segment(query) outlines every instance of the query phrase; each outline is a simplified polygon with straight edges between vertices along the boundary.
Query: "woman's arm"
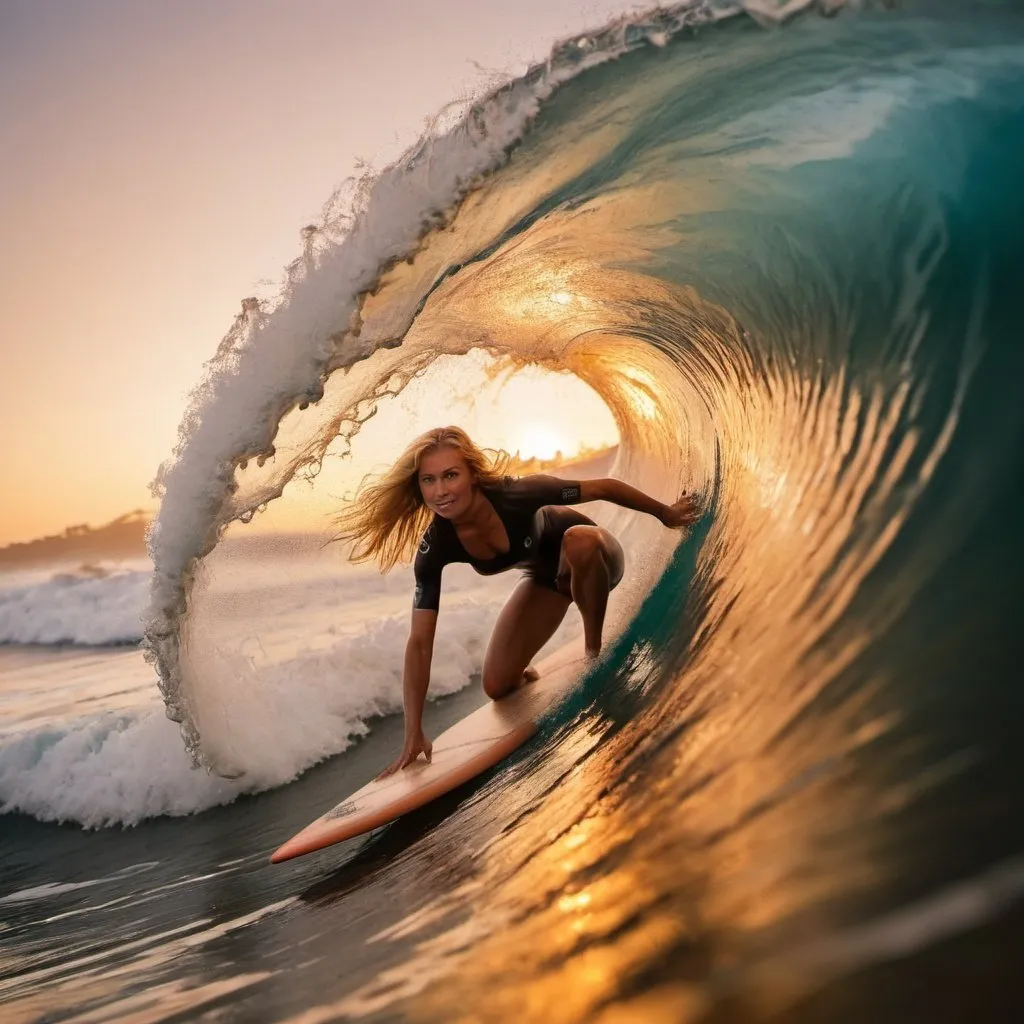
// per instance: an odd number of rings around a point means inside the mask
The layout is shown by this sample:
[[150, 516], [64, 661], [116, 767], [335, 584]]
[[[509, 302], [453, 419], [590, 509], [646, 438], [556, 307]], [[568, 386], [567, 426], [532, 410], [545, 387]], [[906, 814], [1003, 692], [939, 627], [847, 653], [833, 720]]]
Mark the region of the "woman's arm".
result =
[[403, 694], [405, 721], [405, 739], [402, 754], [377, 777], [384, 778], [416, 761], [420, 753], [424, 754], [427, 761], [431, 761], [432, 745], [422, 731], [422, 715], [429, 684], [434, 639], [438, 612], [431, 609], [414, 609], [412, 615], [412, 625], [405, 653], [403, 683]]
[[605, 500], [621, 506], [652, 515], [669, 528], [679, 528], [692, 524], [700, 517], [695, 500], [684, 491], [678, 500], [672, 505], [667, 505], [624, 482], [613, 478], [580, 481], [581, 501]]

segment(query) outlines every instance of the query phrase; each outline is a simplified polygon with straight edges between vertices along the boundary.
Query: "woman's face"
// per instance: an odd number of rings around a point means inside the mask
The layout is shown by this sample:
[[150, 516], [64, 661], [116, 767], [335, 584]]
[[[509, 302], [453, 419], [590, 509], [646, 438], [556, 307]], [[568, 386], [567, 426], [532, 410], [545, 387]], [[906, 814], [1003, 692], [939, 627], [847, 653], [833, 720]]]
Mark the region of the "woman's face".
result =
[[418, 481], [423, 499], [428, 508], [447, 519], [456, 519], [469, 509], [472, 498], [474, 481], [471, 470], [462, 454], [453, 447], [443, 446], [424, 455], [420, 463]]

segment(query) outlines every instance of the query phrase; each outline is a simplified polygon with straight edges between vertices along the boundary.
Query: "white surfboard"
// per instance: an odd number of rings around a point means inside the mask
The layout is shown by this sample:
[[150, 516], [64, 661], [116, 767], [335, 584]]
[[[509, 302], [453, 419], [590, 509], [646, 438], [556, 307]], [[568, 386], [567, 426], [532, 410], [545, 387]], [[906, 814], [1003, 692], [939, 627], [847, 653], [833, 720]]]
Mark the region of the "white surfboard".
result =
[[534, 735], [541, 717], [574, 686], [586, 666], [581, 639], [539, 663], [540, 679], [525, 685], [499, 701], [491, 701], [445, 731], [434, 741], [431, 764], [422, 759], [386, 778], [372, 781], [342, 801], [277, 849], [270, 858], [273, 864], [300, 856], [371, 831], [411, 811], [452, 790], [498, 763]]

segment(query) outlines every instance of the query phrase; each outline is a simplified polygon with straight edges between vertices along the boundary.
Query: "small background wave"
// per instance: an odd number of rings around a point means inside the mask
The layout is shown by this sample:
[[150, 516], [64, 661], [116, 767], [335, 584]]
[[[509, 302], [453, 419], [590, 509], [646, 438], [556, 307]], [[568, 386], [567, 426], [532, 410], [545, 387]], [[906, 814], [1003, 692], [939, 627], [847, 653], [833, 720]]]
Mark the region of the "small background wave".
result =
[[83, 565], [55, 572], [51, 570], [13, 573], [0, 575], [0, 643], [49, 645], [66, 644], [97, 646], [140, 643], [142, 636], [142, 617], [148, 600], [151, 569], [140, 560], [135, 568], [106, 563]]

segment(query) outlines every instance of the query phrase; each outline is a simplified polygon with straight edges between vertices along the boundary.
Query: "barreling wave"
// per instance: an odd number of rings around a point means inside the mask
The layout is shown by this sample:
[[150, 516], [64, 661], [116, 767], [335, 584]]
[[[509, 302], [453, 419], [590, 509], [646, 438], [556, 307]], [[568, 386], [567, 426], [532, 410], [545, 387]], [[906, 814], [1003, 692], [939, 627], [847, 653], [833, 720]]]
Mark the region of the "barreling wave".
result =
[[[508, 359], [571, 371], [593, 387], [610, 407], [623, 439], [614, 473], [667, 496], [680, 485], [704, 495], [714, 523], [704, 558], [735, 597], [729, 615], [743, 619], [742, 644], [730, 650], [729, 662], [768, 658], [798, 677], [832, 678], [859, 657], [916, 601], [946, 556], [943, 544], [913, 543], [914, 568], [858, 618], [851, 611], [919, 508], [952, 442], [977, 368], [985, 354], [993, 272], [957, 231], [986, 213], [967, 190], [988, 139], [983, 126], [1010, 114], [1023, 56], [1020, 47], [985, 35], [983, 27], [952, 43], [942, 21], [871, 13], [830, 21], [808, 16], [768, 35], [728, 4], [696, 3], [660, 10], [558, 46], [549, 61], [471, 106], [450, 132], [425, 139], [375, 180], [360, 180], [331, 198], [318, 225], [310, 227], [276, 306], [248, 299], [194, 395], [173, 457], [154, 482], [164, 501], [149, 538], [155, 567], [144, 639], [167, 705], [195, 761], [230, 775], [250, 770], [257, 745], [231, 725], [224, 693], [207, 677], [209, 618], [196, 577], [216, 572], [215, 548], [226, 525], [256, 516], [298, 474], [311, 477], [336, 437], [352, 437], [383, 395], [394, 393], [436, 359], [483, 348]], [[672, 547], [640, 523], [615, 519], [637, 567], [637, 593], [646, 592], [667, 566]], [[818, 690], [796, 687], [777, 707], [781, 729]], [[705, 42], [690, 30], [725, 20]]]
[[[192, 395], [172, 458], [161, 467], [152, 487], [162, 506], [148, 538], [155, 565], [143, 646], [157, 670], [168, 715], [181, 724], [185, 744], [196, 763], [213, 764], [201, 745], [196, 692], [182, 663], [182, 635], [190, 616], [189, 601], [201, 566], [230, 522], [251, 520], [298, 472], [312, 473], [336, 436], [353, 437], [380, 397], [394, 393], [439, 356], [483, 346], [512, 354], [523, 361], [558, 362], [559, 350], [529, 352], [476, 329], [446, 344], [414, 346], [406, 335], [433, 288], [494, 241], [494, 232], [509, 229], [540, 195], [533, 189], [510, 201], [495, 222], [484, 222], [467, 233], [452, 228], [461, 203], [486, 191], [486, 177], [505, 164], [556, 89], [592, 68], [645, 46], [661, 47], [680, 32], [740, 13], [737, 3], [702, 0], [657, 9], [645, 16], [619, 19], [600, 31], [566, 41], [554, 49], [548, 61], [469, 106], [455, 126], [442, 134], [429, 133], [381, 175], [351, 180], [329, 199], [318, 224], [304, 228], [304, 253], [289, 266], [280, 299], [266, 302], [250, 297], [209, 364], [205, 378]], [[749, 4], [757, 16], [771, 19], [770, 4]], [[775, 18], [814, 4], [813, 0], [798, 0]], [[435, 236], [448, 237], [442, 250], [430, 244]], [[413, 274], [399, 272], [405, 260], [416, 266]]]
[[[630, 1016], [775, 1019], [822, 983], [991, 921], [1019, 894], [1024, 828], [1019, 610], [1024, 596], [1024, 435], [1021, 270], [1024, 232], [1024, 19], [1012, 3], [757, 5], [690, 3], [631, 18], [556, 48], [550, 61], [471, 106], [448, 133], [426, 138], [394, 167], [330, 200], [274, 306], [248, 300], [193, 398], [174, 456], [156, 480], [164, 499], [149, 541], [155, 567], [144, 641], [193, 758], [220, 773], [273, 786], [349, 741], [324, 721], [334, 698], [352, 723], [374, 713], [377, 682], [333, 663], [307, 686], [313, 600], [294, 600], [276, 563], [258, 596], [222, 582], [234, 571], [228, 524], [256, 517], [298, 477], [313, 480], [324, 453], [433, 362], [485, 349], [505, 361], [569, 371], [593, 387], [614, 415], [621, 441], [612, 473], [668, 499], [684, 486], [701, 495], [708, 513], [687, 539], [624, 511], [601, 511], [626, 548], [630, 570], [613, 603], [623, 616], [607, 657], [549, 724], [547, 734], [383, 869], [388, 884], [407, 874], [435, 900], [385, 935], [405, 939], [380, 977], [314, 1016], [399, 1015], [398, 1000], [418, 1019], [450, 1020], [469, 1004], [487, 1021], [520, 1014], [525, 991], [551, 1022]], [[273, 614], [280, 627], [257, 637], [273, 649], [224, 650], [257, 613]], [[479, 642], [445, 665], [449, 688], [463, 687], [479, 658]], [[370, 622], [382, 606], [367, 588], [356, 613]], [[318, 992], [316, 956], [294, 969]], [[778, 32], [762, 28], [768, 10], [793, 15]], [[382, 685], [397, 706], [397, 667]], [[483, 638], [485, 615], [468, 612]]]

